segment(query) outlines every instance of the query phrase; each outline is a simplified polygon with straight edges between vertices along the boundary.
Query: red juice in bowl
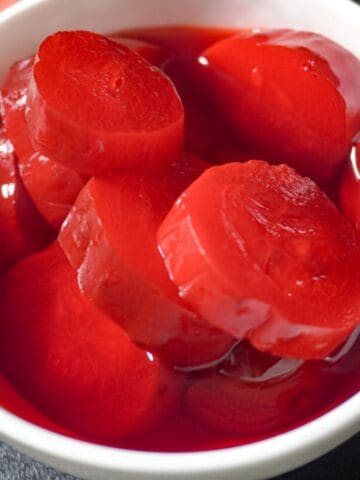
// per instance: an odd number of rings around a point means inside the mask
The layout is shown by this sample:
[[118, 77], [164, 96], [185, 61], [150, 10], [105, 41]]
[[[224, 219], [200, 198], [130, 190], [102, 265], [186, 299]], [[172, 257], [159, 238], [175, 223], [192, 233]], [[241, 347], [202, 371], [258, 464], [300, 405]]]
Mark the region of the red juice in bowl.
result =
[[[150, 451], [179, 452], [210, 450], [241, 445], [273, 436], [297, 427], [327, 412], [358, 392], [360, 388], [360, 347], [359, 330], [354, 330], [351, 336], [330, 355], [324, 359], [304, 360], [285, 358], [257, 351], [247, 340], [234, 339], [224, 350], [221, 356], [198, 365], [177, 365], [175, 369], [174, 384], [181, 378], [179, 399], [175, 402], [170, 414], [159, 420], [151, 427], [118, 439], [107, 440], [95, 439], [85, 435], [85, 439], [121, 448]], [[258, 153], [248, 138], [240, 138], [229, 125], [228, 117], [209, 96], [201, 87], [201, 76], [198, 71], [199, 56], [213, 44], [239, 32], [234, 30], [191, 27], [167, 27], [120, 32], [110, 37], [136, 51], [162, 70], [172, 79], [183, 102], [185, 113], [185, 150], [200, 157], [208, 166], [219, 165], [229, 162], [243, 162], [257, 157]], [[158, 355], [163, 364], [169, 363], [167, 352], [155, 345], [149, 356]], [[30, 390], [26, 393], [31, 403], [39, 404], [31, 398]], [[242, 35], [252, 34], [251, 30], [243, 30]]]

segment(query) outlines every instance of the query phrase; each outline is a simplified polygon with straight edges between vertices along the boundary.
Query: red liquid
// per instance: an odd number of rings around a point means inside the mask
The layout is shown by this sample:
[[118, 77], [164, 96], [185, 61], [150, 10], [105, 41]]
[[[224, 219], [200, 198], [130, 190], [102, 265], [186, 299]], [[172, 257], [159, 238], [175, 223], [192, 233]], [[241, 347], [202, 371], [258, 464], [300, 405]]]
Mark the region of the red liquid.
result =
[[[246, 347], [240, 354], [237, 367], [228, 359], [212, 368], [181, 373], [186, 379], [186, 388], [177, 410], [150, 431], [133, 437], [121, 439], [112, 446], [137, 450], [179, 452], [215, 449], [236, 446], [270, 437], [301, 425], [325, 413], [360, 391], [360, 339], [354, 335], [337, 359], [333, 357], [332, 361], [308, 361], [293, 372], [285, 365], [280, 370], [284, 375], [279, 379], [272, 357], [254, 352]], [[187, 148], [203, 155], [205, 159], [215, 162], [247, 155], [231, 136], [223, 122], [214, 109], [199, 92], [191, 79], [191, 66], [200, 52], [214, 42], [234, 33], [229, 30], [176, 27], [141, 30], [118, 34], [128, 37], [149, 41], [170, 51], [170, 58], [163, 67], [173, 79], [182, 97], [186, 97], [185, 105], [188, 129], [186, 136]], [[214, 376], [219, 371], [216, 381], [241, 378], [242, 391], [237, 395], [247, 395], [246, 389], [251, 390], [254, 402], [249, 401], [243, 420], [244, 428], [242, 432], [232, 433], [211, 427], [201, 414], [201, 421], [188, 406], [185, 397], [191, 388]], [[207, 398], [218, 402], [216, 387]], [[258, 403], [267, 406], [269, 411], [259, 411]], [[236, 395], [228, 398], [230, 412]]]

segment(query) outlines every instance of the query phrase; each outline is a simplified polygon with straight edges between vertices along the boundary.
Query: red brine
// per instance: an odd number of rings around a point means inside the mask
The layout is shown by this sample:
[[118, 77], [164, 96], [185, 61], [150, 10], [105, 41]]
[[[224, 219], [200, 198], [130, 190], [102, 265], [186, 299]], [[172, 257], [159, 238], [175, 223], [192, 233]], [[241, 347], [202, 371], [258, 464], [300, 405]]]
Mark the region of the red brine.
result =
[[[177, 26], [126, 31], [104, 37], [90, 31], [58, 32], [45, 39], [31, 58], [15, 60], [1, 89], [0, 146], [1, 195], [0, 200], [0, 406], [42, 427], [80, 439], [123, 448], [151, 451], [180, 452], [225, 448], [261, 440], [297, 427], [329, 411], [360, 391], [360, 205], [359, 141], [360, 135], [360, 60], [331, 40], [310, 32], [241, 30]], [[54, 232], [60, 232], [57, 240], [48, 247]]]

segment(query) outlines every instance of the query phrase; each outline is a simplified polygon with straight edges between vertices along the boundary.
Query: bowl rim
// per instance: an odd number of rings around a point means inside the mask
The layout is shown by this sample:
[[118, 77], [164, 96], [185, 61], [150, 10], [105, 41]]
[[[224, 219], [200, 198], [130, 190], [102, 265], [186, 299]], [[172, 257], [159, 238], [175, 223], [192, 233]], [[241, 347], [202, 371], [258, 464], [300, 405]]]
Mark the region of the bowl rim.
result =
[[[128, 473], [164, 475], [195, 474], [210, 472], [223, 474], [227, 471], [241, 468], [245, 471], [252, 471], [259, 466], [269, 466], [269, 473], [272, 466], [282, 463], [290, 457], [299, 457], [299, 461], [289, 465], [288, 471], [302, 463], [302, 458], [299, 454], [302, 450], [310, 461], [332, 449], [339, 443], [348, 439], [359, 430], [360, 420], [360, 391], [338, 406], [319, 417], [301, 426], [281, 434], [269, 438], [244, 445], [214, 450], [181, 453], [151, 452], [109, 447], [71, 438], [35, 425], [22, 419], [0, 407], [0, 432], [7, 440], [20, 447], [29, 446], [29, 448], [74, 464], [79, 464], [85, 467], [98, 468], [108, 471], [119, 471]], [[319, 452], [318, 445], [322, 445]]]
[[[62, 461], [85, 468], [100, 469], [104, 471], [143, 475], [171, 475], [178, 476], [190, 474], [225, 474], [236, 470], [259, 477], [259, 467], [270, 475], [290, 470], [325, 453], [360, 430], [360, 391], [346, 401], [315, 419], [309, 421], [303, 425], [269, 438], [244, 445], [214, 450], [181, 453], [149, 452], [103, 446], [71, 438], [35, 425], [18, 417], [0, 406], [0, 436], [17, 447], [34, 453], [39, 452], [49, 458], [57, 458]], [[8, 20], [28, 9], [49, 1], [50, 0], [23, 0], [7, 8], [0, 13], [0, 26]], [[353, 9], [353, 13], [360, 16], [360, 7], [350, 0], [328, 0], [329, 4], [342, 3], [344, 8]]]

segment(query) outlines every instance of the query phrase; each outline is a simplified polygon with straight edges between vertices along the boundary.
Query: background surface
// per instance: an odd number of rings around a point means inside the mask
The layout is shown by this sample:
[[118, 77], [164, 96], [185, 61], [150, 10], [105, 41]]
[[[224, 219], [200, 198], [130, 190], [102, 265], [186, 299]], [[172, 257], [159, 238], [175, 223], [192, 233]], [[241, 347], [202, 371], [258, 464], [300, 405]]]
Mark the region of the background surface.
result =
[[[352, 439], [329, 454], [316, 461], [311, 463], [304, 467], [288, 474], [272, 480], [360, 480], [360, 434]], [[78, 480], [71, 476], [63, 474], [34, 461], [14, 450], [10, 447], [0, 442], [0, 480]], [[0, 9], [4, 8], [14, 2], [14, 0], [0, 0]], [[355, 2], [360, 4], [360, 0], [354, 0]]]

